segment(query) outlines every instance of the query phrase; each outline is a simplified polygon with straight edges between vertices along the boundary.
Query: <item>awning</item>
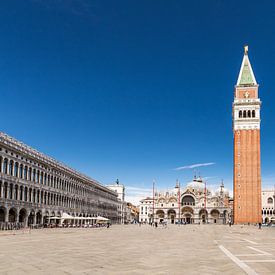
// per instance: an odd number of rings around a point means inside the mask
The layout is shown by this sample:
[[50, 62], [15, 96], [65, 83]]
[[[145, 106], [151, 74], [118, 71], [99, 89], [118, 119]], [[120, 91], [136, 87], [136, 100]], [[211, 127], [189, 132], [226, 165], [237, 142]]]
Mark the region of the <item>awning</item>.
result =
[[63, 213], [61, 219], [73, 219], [76, 218], [66, 213]]
[[55, 217], [47, 217], [50, 219], [61, 219], [61, 217], [53, 216]]
[[100, 216], [99, 216], [95, 218], [98, 220], [105, 221], [107, 221], [110, 219]]

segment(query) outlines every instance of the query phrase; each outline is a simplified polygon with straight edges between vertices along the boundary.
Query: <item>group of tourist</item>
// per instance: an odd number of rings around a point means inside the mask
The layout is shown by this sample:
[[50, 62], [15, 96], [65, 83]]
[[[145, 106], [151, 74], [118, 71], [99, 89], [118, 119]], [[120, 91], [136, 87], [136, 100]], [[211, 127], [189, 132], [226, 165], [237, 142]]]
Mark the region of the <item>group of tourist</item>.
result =
[[[27, 228], [32, 229], [52, 228], [92, 228], [105, 227], [109, 228], [111, 224], [112, 223], [105, 223], [85, 224], [70, 224], [66, 223], [60, 224], [52, 223], [48, 223], [46, 224], [32, 225], [32, 224], [27, 227]], [[9, 222], [1, 222], [0, 225], [0, 231], [7, 230], [18, 230], [26, 228], [24, 225], [24, 223], [16, 222], [13, 223]]]

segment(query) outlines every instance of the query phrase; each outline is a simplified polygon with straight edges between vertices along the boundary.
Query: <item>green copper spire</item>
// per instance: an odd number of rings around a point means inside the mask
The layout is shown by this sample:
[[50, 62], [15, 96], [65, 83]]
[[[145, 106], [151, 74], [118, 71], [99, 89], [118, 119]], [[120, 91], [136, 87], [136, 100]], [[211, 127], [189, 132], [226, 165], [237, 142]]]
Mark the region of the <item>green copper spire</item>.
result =
[[248, 46], [245, 46], [244, 49], [244, 55], [237, 83], [237, 86], [242, 86], [257, 85], [257, 84], [251, 65], [248, 56]]
[[253, 80], [253, 78], [251, 72], [250, 67], [246, 59], [246, 63], [245, 61], [242, 72], [240, 81], [239, 85], [255, 84]]

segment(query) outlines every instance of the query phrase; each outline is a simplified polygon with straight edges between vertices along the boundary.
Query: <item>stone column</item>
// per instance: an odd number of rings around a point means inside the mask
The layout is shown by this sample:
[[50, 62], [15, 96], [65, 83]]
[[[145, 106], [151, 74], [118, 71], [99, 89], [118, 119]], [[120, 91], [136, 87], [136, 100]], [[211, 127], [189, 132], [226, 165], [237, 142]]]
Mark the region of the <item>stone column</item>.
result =
[[32, 191], [31, 193], [28, 189], [28, 202], [31, 202], [32, 200]]
[[24, 201], [25, 191], [25, 189], [23, 185], [22, 187], [22, 201]]
[[27, 212], [26, 215], [24, 223], [24, 227], [27, 227], [28, 225], [28, 218], [30, 214], [30, 212]]
[[9, 200], [10, 196], [10, 187], [8, 183], [7, 188], [7, 197]]
[[8, 208], [5, 212], [5, 222], [8, 222], [9, 216], [9, 212]]
[[1, 187], [1, 198], [4, 198], [4, 182], [2, 182]]
[[19, 209], [17, 209], [17, 213], [15, 221], [17, 222], [15, 223], [19, 223]]
[[17, 192], [16, 189], [14, 189], [14, 192], [17, 193], [16, 195], [18, 202], [20, 198], [20, 196], [19, 198], [20, 192], [20, 186], [17, 185]]

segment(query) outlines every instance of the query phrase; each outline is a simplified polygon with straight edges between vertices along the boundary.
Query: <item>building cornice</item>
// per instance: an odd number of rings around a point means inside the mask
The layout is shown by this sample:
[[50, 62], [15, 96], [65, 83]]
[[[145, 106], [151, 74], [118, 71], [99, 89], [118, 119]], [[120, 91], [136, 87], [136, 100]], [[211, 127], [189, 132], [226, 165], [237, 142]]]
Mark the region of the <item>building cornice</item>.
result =
[[117, 195], [116, 193], [105, 186], [104, 186], [97, 181], [89, 177], [66, 165], [61, 162], [56, 160], [53, 158], [48, 156], [29, 146], [19, 141], [3, 132], [0, 132], [0, 145], [2, 142], [2, 144], [11, 148], [23, 154], [28, 156], [28, 157], [44, 163], [48, 165], [52, 168], [56, 168], [57, 169], [62, 170], [66, 173], [72, 174], [74, 176], [79, 179], [89, 183], [90, 184], [92, 184], [100, 189]]

